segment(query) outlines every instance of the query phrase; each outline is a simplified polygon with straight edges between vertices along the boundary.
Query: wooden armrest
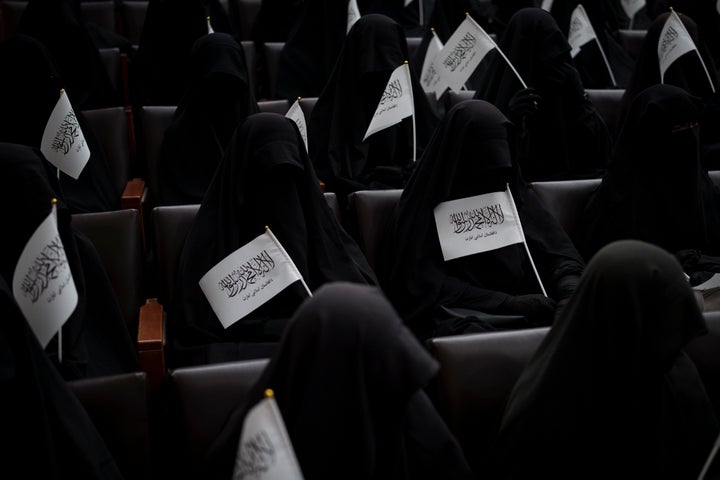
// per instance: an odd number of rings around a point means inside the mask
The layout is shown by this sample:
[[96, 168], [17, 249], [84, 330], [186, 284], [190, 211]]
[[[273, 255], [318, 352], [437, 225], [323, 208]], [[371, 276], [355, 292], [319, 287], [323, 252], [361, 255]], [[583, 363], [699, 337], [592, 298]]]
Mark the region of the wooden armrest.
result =
[[121, 195], [121, 209], [134, 209], [138, 210], [143, 246], [144, 251], [145, 249], [145, 232], [144, 211], [143, 204], [145, 200], [147, 192], [144, 179], [139, 178], [132, 178], [126, 185], [124, 190]]
[[162, 383], [166, 374], [164, 344], [165, 346], [164, 329], [164, 310], [162, 304], [159, 303], [155, 297], [147, 300], [140, 310], [137, 342], [140, 362], [142, 370], [146, 372], [148, 380], [148, 385], [149, 389], [153, 389]]
[[324, 193], [326, 188], [325, 183], [321, 180], [319, 180], [320, 191]]

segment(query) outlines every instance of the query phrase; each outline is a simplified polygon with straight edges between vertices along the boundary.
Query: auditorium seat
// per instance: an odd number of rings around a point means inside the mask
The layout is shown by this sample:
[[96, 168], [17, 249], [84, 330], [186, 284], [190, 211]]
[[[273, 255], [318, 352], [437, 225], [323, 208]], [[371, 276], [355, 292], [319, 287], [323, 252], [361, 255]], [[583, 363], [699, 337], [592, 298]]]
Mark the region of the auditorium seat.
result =
[[312, 111], [319, 97], [304, 97], [299, 100], [299, 103], [304, 115], [306, 122], [309, 122]]
[[252, 40], [252, 29], [256, 18], [261, 6], [262, 0], [229, 0], [228, 10], [231, 19], [237, 26], [237, 33], [240, 41]]
[[612, 135], [615, 136], [619, 133], [620, 127], [620, 105], [622, 97], [624, 93], [624, 89], [585, 89], [589, 99], [605, 122]]
[[134, 373], [99, 377], [70, 381], [68, 385], [85, 409], [108, 448], [124, 478], [129, 479], [147, 479], [154, 478], [154, 463], [148, 402], [147, 381], [144, 371]]
[[538, 328], [432, 338], [427, 341], [427, 346], [440, 365], [440, 369], [428, 389], [431, 399], [462, 447], [471, 466], [475, 472], [482, 472], [487, 458], [482, 455], [489, 452], [500, 426], [506, 402], [514, 385], [548, 330], [544, 327]]
[[703, 380], [707, 392], [715, 409], [716, 416], [720, 419], [720, 311], [711, 311], [703, 313], [708, 329], [708, 334], [704, 335], [693, 340], [686, 348], [688, 354], [695, 364]]
[[558, 221], [572, 240], [576, 243], [579, 233], [579, 227], [584, 209], [591, 195], [600, 184], [602, 179], [592, 179], [555, 181], [540, 181], [530, 183], [531, 187], [543, 205]]
[[617, 38], [619, 42], [632, 59], [636, 60], [640, 53], [647, 31], [648, 30], [635, 30], [621, 29], [617, 31]]
[[258, 58], [256, 52], [256, 47], [254, 42], [247, 40], [240, 41], [244, 54], [249, 75], [249, 79], [251, 90], [257, 96], [258, 81], [257, 76], [257, 64]]
[[112, 0], [94, 0], [90, 1], [79, 1], [82, 21], [86, 23], [93, 23], [105, 30], [112, 32], [117, 32], [118, 23], [116, 17], [115, 2]]
[[275, 99], [275, 92], [277, 77], [277, 71], [280, 54], [284, 46], [284, 42], [267, 42], [263, 45], [265, 64], [268, 79], [269, 91], [269, 99]]
[[372, 269], [376, 269], [381, 245], [396, 206], [400, 199], [402, 193], [402, 189], [391, 189], [389, 190], [364, 190], [353, 192], [348, 196], [349, 208], [351, 217], [349, 221], [351, 225], [349, 232], [356, 240], [359, 246], [365, 255]]
[[138, 154], [144, 163], [147, 174], [147, 181], [150, 198], [151, 196], [150, 204], [154, 205], [157, 199], [157, 192], [159, 191], [158, 172], [158, 159], [161, 146], [165, 132], [172, 122], [173, 116], [177, 107], [175, 106], [142, 106], [138, 116], [140, 139], [138, 143]]
[[138, 46], [141, 35], [148, 4], [148, 0], [123, 0], [121, 3], [121, 23], [122, 29], [121, 33], [130, 40], [133, 45]]
[[289, 101], [284, 99], [280, 99], [276, 100], [266, 100], [257, 102], [260, 112], [269, 112], [284, 115], [286, 114], [290, 107]]

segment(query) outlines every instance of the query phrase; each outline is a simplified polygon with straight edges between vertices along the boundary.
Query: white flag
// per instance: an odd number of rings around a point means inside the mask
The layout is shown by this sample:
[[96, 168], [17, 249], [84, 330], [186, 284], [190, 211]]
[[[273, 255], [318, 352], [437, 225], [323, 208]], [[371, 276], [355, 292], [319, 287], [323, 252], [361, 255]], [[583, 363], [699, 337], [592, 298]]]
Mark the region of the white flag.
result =
[[286, 114], [285, 117], [290, 119], [294, 121], [298, 128], [301, 134], [307, 152], [308, 149], [307, 130], [307, 125], [303, 111], [299, 103], [299, 99], [297, 99], [290, 108]]
[[354, 24], [361, 16], [357, 3], [357, 0], [349, 0], [347, 10], [347, 22], [346, 33], [350, 31], [351, 28]]
[[437, 55], [443, 48], [443, 44], [437, 35], [434, 29], [432, 29], [432, 36], [427, 48], [424, 59], [421, 72], [420, 82], [425, 92], [430, 92], [434, 91], [433, 85], [437, 83], [438, 72], [435, 68], [434, 61]]
[[680, 19], [674, 11], [672, 11], [665, 23], [661, 32], [658, 43], [658, 57], [660, 69], [661, 83], [663, 82], [664, 74], [673, 62], [686, 53], [693, 51], [698, 51], [689, 33]]
[[90, 158], [90, 151], [66, 93], [62, 90], [59, 99], [54, 108], [45, 127], [41, 142], [40, 150], [48, 161], [63, 172], [72, 177], [77, 179]]
[[437, 77], [427, 85], [435, 91], [436, 98], [440, 98], [447, 87], [455, 91], [460, 90], [488, 52], [497, 47], [489, 36], [474, 20], [471, 16], [467, 15], [465, 20], [461, 23], [445, 44], [442, 49], [436, 56], [433, 62], [435, 69], [438, 73]]
[[244, 420], [233, 472], [233, 480], [302, 480], [303, 476], [288, 434], [280, 411], [273, 396], [269, 395], [254, 406], [247, 414]]
[[621, 0], [621, 3], [624, 10], [629, 19], [633, 19], [637, 12], [641, 10], [646, 4], [646, 0]]
[[268, 228], [264, 233], [229, 255], [212, 268], [200, 279], [199, 284], [208, 301], [224, 327], [226, 329], [271, 299], [292, 283], [299, 280], [304, 282], [301, 275], [285, 250]]
[[54, 204], [50, 213], [37, 228], [22, 251], [14, 271], [13, 280], [13, 295], [23, 314], [41, 345], [44, 349], [52, 338], [60, 329], [76, 308], [78, 301], [78, 295], [66, 254], [57, 227], [56, 208]]
[[573, 11], [571, 16], [568, 37], [568, 42], [572, 48], [571, 55], [573, 58], [579, 53], [582, 46], [593, 40], [597, 39], [597, 36], [583, 6], [580, 3]]
[[207, 33], [210, 34], [215, 33], [210, 21], [210, 16], [206, 17], [207, 25]]
[[549, 12], [551, 11], [553, 4], [553, 0], [543, 0], [541, 5], [541, 9], [542, 9]]
[[404, 3], [404, 7], [406, 7], [411, 3], [412, 3], [413, 0], [405, 0]]
[[405, 118], [414, 115], [414, 108], [412, 86], [409, 67], [406, 62], [393, 71], [386, 86], [369, 126], [364, 136], [363, 141], [376, 132], [397, 124]]

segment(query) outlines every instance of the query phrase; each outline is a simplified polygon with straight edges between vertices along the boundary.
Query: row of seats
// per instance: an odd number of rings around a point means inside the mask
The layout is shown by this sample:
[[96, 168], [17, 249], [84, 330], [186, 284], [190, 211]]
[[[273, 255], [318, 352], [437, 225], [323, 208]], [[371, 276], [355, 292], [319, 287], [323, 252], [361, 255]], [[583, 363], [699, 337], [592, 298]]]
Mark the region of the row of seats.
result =
[[[198, 472], [205, 452], [222, 427], [231, 410], [244, 402], [249, 391], [267, 364], [268, 359], [261, 359], [174, 369], [169, 372], [162, 398], [164, 408], [156, 410], [152, 391], [148, 387], [146, 373], [129, 374], [70, 382], [71, 387], [87, 410], [127, 478], [148, 478], [164, 476], [169, 472]], [[428, 393], [465, 452], [471, 466], [481, 472], [483, 467], [483, 452], [488, 452], [500, 425], [504, 407], [515, 382], [548, 331], [548, 327], [445, 337], [429, 340], [427, 346], [440, 365], [440, 370], [428, 388]], [[696, 365], [715, 408], [720, 414], [720, 359], [716, 354], [720, 346], [720, 312], [705, 312], [709, 334], [694, 340], [687, 348], [687, 352]]]

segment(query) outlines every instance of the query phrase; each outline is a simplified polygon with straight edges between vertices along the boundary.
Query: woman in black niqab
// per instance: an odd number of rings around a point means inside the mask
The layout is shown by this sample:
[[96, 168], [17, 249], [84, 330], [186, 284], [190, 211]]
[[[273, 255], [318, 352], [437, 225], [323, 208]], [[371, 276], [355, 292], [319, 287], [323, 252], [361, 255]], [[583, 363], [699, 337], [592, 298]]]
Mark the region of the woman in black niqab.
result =
[[173, 364], [200, 364], [267, 356], [273, 351], [287, 321], [308, 293], [299, 282], [294, 283], [268, 302], [225, 330], [198, 285], [199, 279], [222, 259], [264, 232], [265, 226], [269, 227], [292, 259], [311, 291], [327, 282], [342, 280], [361, 283], [375, 283], [375, 276], [357, 245], [338, 224], [322, 193], [299, 132], [293, 121], [278, 114], [259, 113], [248, 117], [235, 134], [204, 198], [184, 245], [177, 271], [175, 295], [168, 322], [169, 337], [173, 339]]
[[1, 174], [0, 203], [7, 206], [4, 216], [6, 226], [3, 241], [3, 252], [0, 256], [0, 275], [11, 285], [18, 260], [28, 241], [42, 221], [51, 213], [51, 200], [57, 197], [57, 217], [58, 229], [78, 294], [78, 305], [62, 327], [62, 362], [59, 361], [57, 335], [52, 339], [45, 350], [63, 377], [68, 380], [140, 371], [134, 339], [138, 332], [130, 332], [122, 314], [111, 284], [100, 258], [91, 241], [72, 228], [71, 215], [59, 192], [55, 173], [43, 159], [39, 151], [23, 145], [0, 143], [0, 169]]
[[[551, 323], [556, 303], [572, 291], [584, 264], [567, 235], [551, 214], [543, 208], [529, 186], [522, 179], [512, 151], [515, 144], [514, 127], [495, 106], [483, 101], [469, 100], [454, 106], [443, 119], [405, 189], [395, 212], [384, 256], [388, 271], [380, 273], [381, 284], [405, 321], [420, 338]], [[517, 244], [444, 262], [438, 237], [433, 210], [440, 203], [504, 190], [508, 184], [516, 205], [530, 252], [549, 297], [544, 296], [523, 245]], [[515, 316], [513, 325], [503, 325], [501, 316]]]
[[596, 177], [601, 175], [608, 158], [612, 140], [606, 124], [587, 96], [570, 54], [570, 47], [564, 35], [551, 15], [540, 8], [525, 8], [515, 13], [509, 23], [503, 38], [498, 45], [528, 86], [525, 90], [513, 71], [496, 51], [492, 51], [479, 67], [484, 68], [482, 81], [476, 91], [475, 98], [493, 103], [520, 128], [522, 148], [518, 159], [525, 181], [557, 180]]
[[691, 289], [676, 259], [664, 250], [645, 242], [626, 240], [607, 245], [590, 261], [574, 293], [516, 383], [507, 404], [494, 456], [496, 465], [489, 478], [614, 478], [620, 473], [628, 478], [696, 479], [718, 434], [718, 422], [696, 367], [682, 349], [694, 338], [706, 333], [707, 329]]
[[310, 479], [469, 479], [470, 472], [459, 446], [423, 390], [438, 370], [438, 365], [402, 323], [388, 301], [377, 288], [339, 282], [324, 286], [301, 306], [289, 323], [279, 348], [248, 396], [248, 401], [234, 411], [210, 450], [207, 463], [213, 478], [230, 478], [245, 415], [269, 387], [273, 390], [304, 477]]
[[[657, 84], [646, 89], [636, 96], [632, 104], [617, 142], [613, 158], [600, 185], [588, 202], [582, 217], [581, 234], [578, 245], [583, 256], [588, 259], [603, 246], [615, 240], [633, 238], [652, 243], [674, 254], [694, 252], [715, 256], [720, 255], [720, 192], [703, 167], [699, 152], [702, 102], [679, 87]], [[691, 259], [698, 255], [690, 255], [683, 263], [688, 274], [693, 275], [697, 267]]]
[[[346, 39], [332, 74], [312, 111], [308, 122], [309, 148], [318, 176], [326, 185], [327, 191], [336, 192], [342, 204], [348, 194], [356, 190], [402, 188], [413, 168], [413, 119], [409, 117], [395, 125], [373, 134], [366, 141], [362, 141], [379, 103], [391, 74], [408, 59], [407, 43], [401, 26], [386, 16], [376, 14], [362, 16], [353, 26]], [[437, 121], [414, 71], [411, 69], [418, 159]]]
[[157, 203], [161, 205], [192, 204], [200, 203], [205, 192], [222, 158], [223, 153], [235, 130], [249, 114], [258, 113], [258, 107], [251, 89], [248, 69], [242, 47], [231, 35], [219, 32], [202, 36], [195, 43], [190, 55], [188, 72], [189, 76], [189, 85], [163, 138], [158, 159], [158, 179], [159, 189]]
[[[0, 68], [3, 72], [0, 78], [0, 110], [3, 114], [0, 118], [0, 141], [21, 144], [39, 148], [47, 122], [60, 97], [61, 88], [65, 88], [64, 78], [58, 73], [48, 51], [38, 39], [22, 34], [15, 34], [0, 46]], [[74, 99], [71, 92], [67, 90], [67, 95], [90, 152], [90, 158], [77, 180], [63, 173], [59, 175], [63, 196], [72, 213], [100, 212], [119, 209], [121, 193], [116, 186], [111, 175], [104, 151]]]

